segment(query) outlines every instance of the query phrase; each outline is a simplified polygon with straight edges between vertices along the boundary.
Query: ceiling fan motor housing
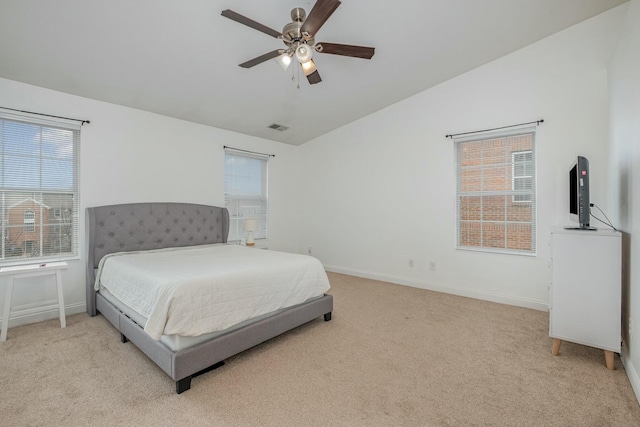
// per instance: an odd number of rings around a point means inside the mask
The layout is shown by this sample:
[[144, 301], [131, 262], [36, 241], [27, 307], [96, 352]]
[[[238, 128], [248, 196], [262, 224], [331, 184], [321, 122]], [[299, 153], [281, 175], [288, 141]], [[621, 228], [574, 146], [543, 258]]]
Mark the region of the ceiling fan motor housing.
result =
[[302, 35], [301, 28], [306, 18], [306, 12], [301, 8], [294, 8], [291, 12], [291, 17], [292, 21], [284, 26], [282, 32], [282, 39], [286, 45], [294, 50], [302, 43], [305, 43], [313, 47], [315, 43], [315, 41], [313, 37], [309, 35]]

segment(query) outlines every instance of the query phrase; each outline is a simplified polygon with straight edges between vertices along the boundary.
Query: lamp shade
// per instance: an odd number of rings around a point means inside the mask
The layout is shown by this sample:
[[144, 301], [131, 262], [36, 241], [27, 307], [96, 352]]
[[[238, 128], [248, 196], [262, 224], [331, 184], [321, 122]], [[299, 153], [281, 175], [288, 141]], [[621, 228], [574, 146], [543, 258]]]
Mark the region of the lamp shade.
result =
[[309, 61], [302, 63], [301, 66], [303, 70], [304, 75], [307, 76], [316, 71], [316, 67], [314, 62], [313, 60], [309, 60]]
[[287, 71], [288, 68], [292, 60], [290, 56], [286, 53], [284, 53], [279, 56], [275, 58], [275, 61], [282, 67], [283, 71]]
[[296, 48], [295, 55], [299, 63], [305, 63], [311, 60], [313, 55], [313, 50], [309, 45], [302, 43], [304, 44], [301, 44]]
[[257, 221], [254, 219], [246, 219], [244, 222], [244, 230], [247, 231], [256, 231], [257, 229]]

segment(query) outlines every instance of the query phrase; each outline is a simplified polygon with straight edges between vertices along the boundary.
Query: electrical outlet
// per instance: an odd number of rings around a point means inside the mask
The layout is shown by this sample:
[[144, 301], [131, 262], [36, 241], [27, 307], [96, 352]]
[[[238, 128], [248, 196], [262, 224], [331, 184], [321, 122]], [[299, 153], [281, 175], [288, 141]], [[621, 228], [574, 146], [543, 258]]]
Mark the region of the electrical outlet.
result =
[[309, 246], [307, 248], [307, 252], [310, 256], [312, 253], [312, 248], [313, 247]]
[[431, 261], [430, 264], [430, 270], [432, 271], [436, 271], [436, 263], [433, 261]]
[[414, 259], [411, 259], [410, 257], [409, 262], [409, 267], [413, 268], [414, 266]]

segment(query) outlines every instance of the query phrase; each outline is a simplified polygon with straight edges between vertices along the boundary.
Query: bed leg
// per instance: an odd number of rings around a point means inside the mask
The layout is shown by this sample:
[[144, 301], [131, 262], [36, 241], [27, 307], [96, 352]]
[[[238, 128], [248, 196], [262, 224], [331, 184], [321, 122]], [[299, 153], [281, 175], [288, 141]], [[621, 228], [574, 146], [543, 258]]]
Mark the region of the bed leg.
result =
[[125, 343], [128, 342], [128, 338], [123, 334], [121, 333], [120, 335], [121, 343]]
[[220, 361], [190, 376], [176, 382], [176, 393], [179, 394], [190, 389], [191, 382], [192, 378], [203, 374], [211, 371], [220, 367], [226, 363], [224, 361]]
[[180, 394], [190, 389], [191, 385], [192, 375], [187, 377], [180, 380], [176, 381], [176, 394]]
[[332, 312], [330, 312], [325, 314], [324, 315], [324, 320], [326, 321], [330, 321], [332, 317]]

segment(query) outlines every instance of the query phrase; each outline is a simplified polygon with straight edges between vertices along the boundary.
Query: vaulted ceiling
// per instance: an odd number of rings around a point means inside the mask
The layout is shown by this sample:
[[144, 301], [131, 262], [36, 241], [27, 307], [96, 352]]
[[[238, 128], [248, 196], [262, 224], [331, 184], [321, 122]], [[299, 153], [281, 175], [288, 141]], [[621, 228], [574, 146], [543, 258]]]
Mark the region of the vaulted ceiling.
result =
[[[0, 77], [294, 145], [298, 145], [582, 21], [621, 4], [627, 0], [412, 0], [392, 1], [344, 0], [316, 34], [316, 42], [321, 41], [376, 47], [372, 60], [318, 53], [313, 57], [323, 81], [311, 86], [297, 66], [284, 72], [273, 59], [247, 69], [237, 65], [285, 45], [281, 41], [220, 15], [227, 8], [278, 31], [291, 21], [290, 10], [300, 6], [310, 13], [314, 0], [107, 0], [0, 0]], [[284, 132], [270, 128], [273, 123], [289, 127]]]

